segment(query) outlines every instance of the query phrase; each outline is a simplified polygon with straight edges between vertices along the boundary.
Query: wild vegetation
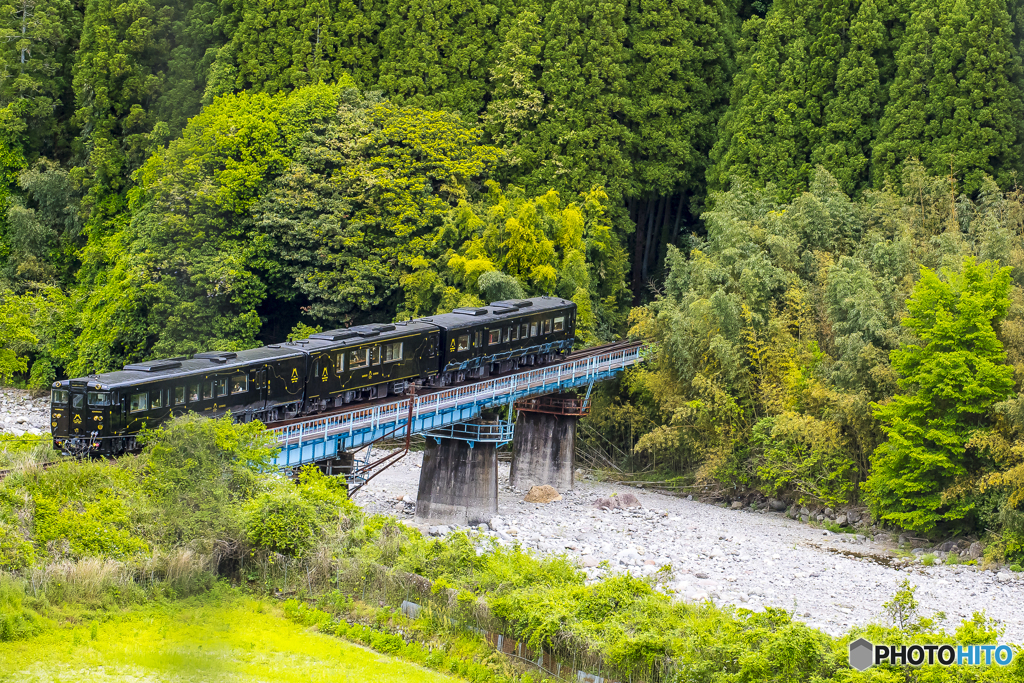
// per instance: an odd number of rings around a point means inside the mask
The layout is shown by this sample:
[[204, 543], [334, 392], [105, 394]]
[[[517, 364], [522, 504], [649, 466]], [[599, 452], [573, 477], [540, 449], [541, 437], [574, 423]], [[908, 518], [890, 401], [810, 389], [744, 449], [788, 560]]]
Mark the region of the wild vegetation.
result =
[[821, 507], [865, 502], [886, 525], [935, 535], [992, 532], [1007, 560], [1024, 559], [1024, 466], [1019, 445], [1024, 364], [1021, 216], [1024, 4], [1017, 0], [797, 1], [565, 0], [544, 4], [524, 0], [211, 3], [197, 0], [19, 0], [0, 14], [0, 382], [44, 389], [56, 378], [112, 369], [143, 358], [252, 347], [316, 329], [424, 315], [494, 299], [551, 293], [577, 302], [581, 345], [634, 334], [652, 342], [651, 363], [600, 396], [590, 425], [613, 456], [654, 478], [703, 487], [739, 486]]
[[[769, 679], [780, 681], [903, 681], [902, 668], [879, 668], [860, 675], [846, 665], [846, 642], [863, 634], [875, 642], [995, 643], [1000, 629], [981, 614], [960, 625], [945, 626], [940, 615], [923, 618], [909, 586], [896, 593], [883, 622], [834, 639], [793, 619], [785, 610], [752, 611], [672, 600], [670, 567], [643, 579], [618, 574], [593, 582], [566, 556], [537, 556], [468, 532], [430, 539], [388, 517], [364, 515], [329, 478], [310, 467], [294, 483], [265, 470], [267, 450], [262, 433], [250, 426], [186, 416], [149, 435], [143, 454], [108, 464], [68, 462], [44, 469], [28, 457], [0, 485], [0, 662], [17, 662], [14, 671], [41, 676], [81, 676], [98, 661], [122, 674], [177, 666], [218, 676], [283, 665], [289, 651], [304, 654], [284, 666], [289, 675], [302, 676], [300, 662], [334, 657], [312, 643], [296, 644], [297, 632], [268, 626], [280, 607], [268, 606], [265, 596], [289, 597], [281, 607], [293, 621], [471, 681], [538, 680], [537, 671], [498, 654], [481, 639], [481, 630], [513, 637], [535, 653], [543, 649], [570, 665], [622, 679], [722, 682]], [[1017, 680], [1020, 661], [1009, 667], [963, 667], [957, 680]], [[949, 671], [936, 666], [915, 670], [921, 680], [946, 680]], [[58, 646], [59, 655], [43, 660], [26, 652]]]
[[[737, 484], [812, 504], [840, 507], [858, 500], [868, 502], [877, 518], [893, 526], [925, 533], [995, 529], [1016, 518], [1019, 501], [1018, 416], [1024, 380], [1020, 329], [1024, 298], [1020, 267], [1023, 206], [1018, 192], [1004, 193], [989, 179], [975, 199], [961, 193], [956, 177], [930, 175], [921, 163], [907, 162], [899, 183], [850, 199], [833, 176], [819, 167], [808, 190], [787, 203], [779, 202], [772, 186], [760, 189], [744, 182], [712, 196], [714, 208], [703, 214], [708, 234], [693, 240], [687, 254], [673, 248], [668, 254], [666, 283], [652, 304], [634, 311], [634, 333], [656, 340], [651, 362], [623, 382], [632, 403], [611, 405], [603, 417], [606, 431], [620, 433], [632, 423], [644, 426], [634, 448], [639, 462], [688, 475], [688, 482]], [[1007, 526], [1002, 542], [1016, 554], [1021, 546], [1013, 526]]]

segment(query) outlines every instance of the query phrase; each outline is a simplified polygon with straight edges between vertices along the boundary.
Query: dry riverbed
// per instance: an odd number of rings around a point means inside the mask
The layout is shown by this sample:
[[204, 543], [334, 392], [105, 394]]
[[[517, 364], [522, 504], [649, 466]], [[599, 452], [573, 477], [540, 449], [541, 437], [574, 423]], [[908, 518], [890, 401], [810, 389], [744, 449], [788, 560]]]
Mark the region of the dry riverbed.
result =
[[50, 434], [49, 421], [49, 395], [34, 399], [28, 391], [8, 388], [0, 388], [0, 433], [12, 434], [16, 436]]
[[[712, 599], [716, 604], [731, 604], [755, 610], [774, 605], [794, 612], [797, 618], [836, 636], [853, 626], [881, 620], [882, 604], [891, 597], [903, 577], [918, 587], [917, 596], [924, 613], [946, 612], [948, 630], [981, 609], [1005, 628], [1004, 641], [1024, 643], [1024, 594], [1021, 590], [1023, 573], [983, 571], [967, 565], [903, 566], [886, 560], [893, 545], [817, 529], [776, 512], [727, 509], [632, 487], [582, 480], [559, 501], [541, 505], [523, 502], [523, 494], [507, 487], [509, 465], [500, 464], [498, 515], [484, 532], [502, 543], [517, 542], [539, 552], [564, 553], [577, 557], [591, 579], [613, 572], [652, 573], [669, 564], [673, 573], [664, 586], [680, 600]], [[422, 457], [415, 452], [371, 481], [355, 498], [368, 511], [389, 513], [411, 525]], [[597, 497], [632, 492], [644, 507], [632, 510], [600, 511], [592, 506]], [[421, 527], [425, 533], [444, 533], [446, 529]]]

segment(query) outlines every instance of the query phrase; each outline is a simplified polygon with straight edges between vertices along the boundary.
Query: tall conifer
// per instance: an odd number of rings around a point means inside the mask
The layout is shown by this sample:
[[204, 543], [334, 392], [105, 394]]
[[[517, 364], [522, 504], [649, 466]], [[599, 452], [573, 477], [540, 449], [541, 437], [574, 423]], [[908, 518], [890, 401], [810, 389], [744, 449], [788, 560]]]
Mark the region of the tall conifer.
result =
[[[524, 185], [529, 192], [542, 192], [552, 188], [576, 194], [598, 185], [606, 187], [613, 204], [617, 206], [626, 192], [632, 168], [629, 157], [630, 132], [623, 119], [628, 97], [628, 71], [629, 53], [626, 44], [625, 4], [617, 0], [555, 0], [541, 18], [541, 29], [530, 26], [531, 16], [525, 13], [510, 26], [494, 70], [497, 83], [488, 112], [489, 127], [496, 141], [500, 141], [510, 154], [509, 180]], [[514, 100], [526, 91], [532, 98], [525, 108]]]
[[691, 189], [703, 172], [707, 156], [714, 141], [714, 126], [728, 98], [728, 84], [732, 74], [731, 50], [733, 38], [731, 12], [723, 1], [677, 0], [634, 0], [629, 9], [629, 38], [632, 49], [631, 91], [628, 107], [629, 121], [634, 137], [633, 155], [635, 172], [633, 196], [655, 196], [672, 195]]
[[890, 98], [881, 119], [879, 133], [873, 149], [873, 179], [876, 186], [895, 179], [902, 164], [907, 158], [918, 157], [933, 173], [954, 173], [963, 178], [968, 192], [980, 188], [984, 174], [992, 175], [1006, 187], [1020, 166], [1022, 100], [1020, 88], [1021, 62], [1011, 42], [1012, 29], [1005, 3], [997, 0], [943, 0], [937, 6], [921, 1], [914, 6], [911, 21], [897, 57], [897, 74], [890, 87]]
[[380, 87], [394, 100], [416, 106], [449, 109], [477, 115], [483, 110], [488, 89], [487, 80], [493, 66], [497, 44], [497, 27], [504, 9], [498, 0], [390, 0], [388, 7], [388, 22], [381, 35]]
[[836, 179], [846, 194], [852, 194], [864, 186], [869, 178], [870, 147], [877, 129], [880, 106], [881, 88], [875, 54], [884, 44], [885, 30], [873, 0], [863, 0], [850, 30], [850, 46], [848, 54], [840, 61], [834, 93], [825, 104], [825, 119], [820, 139], [812, 156], [813, 161], [826, 167]]
[[791, 196], [806, 186], [810, 171], [811, 143], [807, 135], [813, 121], [809, 90], [808, 52], [813, 41], [804, 14], [796, 0], [777, 0], [765, 19], [753, 18], [746, 22], [740, 52], [739, 70], [733, 84], [729, 108], [719, 124], [719, 134], [711, 155], [713, 164], [708, 173], [710, 189], [726, 187], [731, 176], [743, 176], [761, 183], [775, 183], [783, 196]]
[[[70, 0], [3, 0], [0, 5], [0, 107], [8, 107], [0, 127], [17, 126], [18, 130], [14, 137], [21, 140], [24, 151], [29, 158], [39, 154], [62, 156], [68, 152], [67, 132], [63, 127], [74, 111], [71, 83], [74, 51], [82, 24], [82, 14]], [[0, 131], [6, 139], [11, 131]]]

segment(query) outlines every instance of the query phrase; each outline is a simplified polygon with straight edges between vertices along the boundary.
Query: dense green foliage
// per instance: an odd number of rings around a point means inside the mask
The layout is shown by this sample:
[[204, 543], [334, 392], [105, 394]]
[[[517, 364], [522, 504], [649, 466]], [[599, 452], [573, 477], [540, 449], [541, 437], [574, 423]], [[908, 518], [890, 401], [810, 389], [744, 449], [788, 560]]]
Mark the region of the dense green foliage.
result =
[[[554, 555], [539, 556], [470, 531], [433, 539], [388, 517], [364, 515], [344, 494], [344, 482], [307, 467], [294, 482], [266, 470], [266, 438], [252, 426], [185, 416], [147, 435], [144, 453], [112, 463], [67, 461], [44, 471], [33, 458], [25, 458], [0, 485], [0, 641], [53, 636], [54, 621], [82, 624], [87, 615], [89, 640], [107, 638], [123, 607], [147, 601], [143, 611], [170, 608], [165, 598], [210, 591], [214, 600], [227, 598], [225, 584], [213, 585], [218, 572], [252, 591], [299, 596], [285, 604], [285, 613], [295, 621], [474, 681], [518, 679], [513, 664], [481, 641], [480, 629], [500, 631], [532, 648], [619, 680], [631, 678], [725, 683], [739, 681], [899, 681], [903, 670], [882, 668], [861, 675], [846, 666], [846, 642], [863, 635], [875, 642], [992, 643], [1001, 635], [997, 626], [979, 613], [949, 633], [936, 621], [918, 616], [914, 590], [905, 584], [879, 617], [890, 623], [857, 628], [836, 639], [799, 622], [780, 608], [759, 612], [678, 601], [673, 594], [670, 566], [644, 579], [614, 574], [593, 582], [569, 557]], [[959, 680], [1017, 680], [1020, 664], [1009, 668], [966, 667], [955, 672]], [[920, 681], [943, 680], [950, 670], [935, 666], [915, 670]], [[398, 608], [405, 600], [420, 604], [419, 614], [407, 619]]]
[[867, 488], [886, 518], [903, 527], [928, 530], [939, 521], [962, 519], [973, 507], [968, 500], [949, 505], [948, 488], [982, 463], [972, 462], [985, 453], [967, 453], [967, 445], [985, 426], [990, 406], [1010, 396], [1014, 385], [1013, 368], [1006, 364], [1006, 355], [992, 325], [1004, 319], [1010, 304], [1008, 295], [1012, 285], [1009, 266], [990, 274], [988, 264], [977, 264], [969, 257], [958, 272], [946, 270], [944, 280], [925, 268], [907, 304], [908, 316], [901, 321], [924, 344], [908, 343], [891, 353], [893, 367], [901, 377], [900, 386], [910, 392], [894, 396], [891, 403], [877, 406], [875, 412], [888, 438], [877, 450]]
[[[210, 420], [191, 413], [141, 437], [142, 455], [122, 458], [116, 464], [64, 462], [43, 471], [30, 461], [0, 483], [0, 569], [20, 570], [38, 563], [82, 560], [95, 557], [131, 562], [144, 562], [181, 548], [237, 559], [251, 552], [276, 552], [300, 556], [343, 516], [355, 514], [356, 507], [347, 500], [343, 481], [327, 478], [317, 469], [303, 471], [296, 485], [277, 475], [266, 467], [275, 450], [268, 445], [268, 435], [257, 421], [240, 426], [227, 419]], [[35, 456], [46, 456], [46, 443], [36, 446]]]
[[627, 383], [635, 404], [659, 427], [644, 429], [635, 451], [675, 472], [690, 472], [697, 480], [744, 484], [773, 494], [836, 506], [863, 497], [879, 518], [905, 528], [928, 531], [937, 525], [994, 528], [1000, 515], [1020, 505], [1020, 453], [1012, 444], [1022, 426], [1018, 395], [1024, 387], [1024, 291], [1020, 268], [1023, 205], [1018, 193], [1004, 194], [989, 180], [976, 202], [956, 192], [948, 178], [929, 176], [920, 164], [907, 164], [898, 187], [851, 200], [823, 168], [815, 172], [810, 189], [788, 204], [778, 204], [772, 187], [760, 191], [742, 183], [714, 197], [713, 209], [704, 215], [709, 235], [695, 244], [688, 257], [672, 249], [664, 295], [636, 314], [637, 330], [657, 340], [655, 363], [633, 373]]
[[[633, 302], [635, 330], [658, 342], [655, 365], [628, 378], [591, 420], [632, 464], [655, 465], [686, 482], [745, 484], [770, 494], [831, 504], [868, 500], [887, 522], [922, 529], [1014, 527], [1024, 498], [1023, 410], [1024, 338], [1018, 175], [1024, 170], [1023, 4], [1017, 0], [825, 0], [707, 0], [418, 0], [211, 2], [204, 0], [9, 0], [0, 22], [0, 379], [41, 391], [56, 378], [108, 370], [149, 357], [249, 348], [307, 331], [428, 314], [495, 299], [554, 293], [577, 302], [581, 345], [623, 337]], [[943, 399], [921, 379], [929, 344], [912, 308], [932, 287], [958, 287], [966, 257], [1008, 270], [985, 323], [1004, 351], [961, 348], [995, 367], [983, 398], [969, 382], [943, 384]], [[301, 497], [262, 498], [268, 519], [296, 514]], [[299, 553], [308, 534], [287, 541], [269, 527], [252, 536]]]

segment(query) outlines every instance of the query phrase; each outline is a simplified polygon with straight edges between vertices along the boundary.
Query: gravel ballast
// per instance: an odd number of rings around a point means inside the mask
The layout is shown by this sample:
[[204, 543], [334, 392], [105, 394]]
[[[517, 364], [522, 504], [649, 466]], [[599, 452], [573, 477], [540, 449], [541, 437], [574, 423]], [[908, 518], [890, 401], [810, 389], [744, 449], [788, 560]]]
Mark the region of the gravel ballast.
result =
[[[523, 503], [524, 493], [508, 488], [509, 465], [500, 463], [498, 516], [482, 531], [506, 544], [516, 543], [542, 553], [564, 553], [576, 557], [591, 579], [626, 570], [637, 575], [650, 574], [669, 564], [673, 575], [665, 584], [679, 600], [706, 600], [756, 610], [769, 606], [785, 608], [803, 622], [836, 636], [853, 626], [884, 621], [882, 604], [890, 599], [903, 577], [916, 587], [922, 615], [946, 612], [948, 632], [980, 610], [1006, 628], [1002, 641], [1024, 642], [1024, 596], [1020, 574], [1003, 570], [996, 572], [965, 565], [904, 566], [892, 561], [892, 544], [875, 543], [869, 536], [830, 532], [788, 518], [781, 512], [730, 509], [627, 486], [578, 479], [573, 491], [562, 491], [563, 500], [543, 504]], [[387, 513], [412, 524], [422, 455], [413, 452], [375, 478], [354, 498], [368, 512]], [[636, 495], [643, 507], [627, 510], [596, 510], [592, 504], [599, 498], [629, 492]], [[451, 529], [422, 526], [423, 532], [438, 535]]]

